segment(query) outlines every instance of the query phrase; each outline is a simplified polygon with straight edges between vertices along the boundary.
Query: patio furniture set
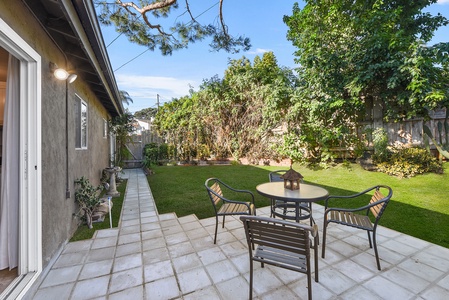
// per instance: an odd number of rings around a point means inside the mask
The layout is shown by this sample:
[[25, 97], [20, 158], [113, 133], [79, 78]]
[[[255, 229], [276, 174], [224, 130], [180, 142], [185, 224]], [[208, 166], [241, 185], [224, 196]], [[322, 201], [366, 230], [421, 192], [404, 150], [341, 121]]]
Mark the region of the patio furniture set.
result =
[[[271, 200], [271, 214], [270, 218], [256, 216], [256, 208], [254, 204], [254, 196], [251, 191], [235, 189], [216, 178], [206, 179], [205, 186], [214, 208], [216, 220], [214, 243], [216, 245], [219, 217], [223, 217], [222, 225], [223, 229], [226, 216], [239, 215], [245, 229], [248, 246], [250, 263], [250, 276], [249, 299], [252, 299], [253, 279], [253, 261], [260, 262], [262, 267], [268, 264], [302, 273], [307, 274], [308, 298], [312, 300], [311, 269], [311, 249], [313, 249], [315, 279], [318, 283], [318, 247], [319, 243], [318, 228], [312, 214], [312, 203], [324, 199], [325, 207], [323, 227], [322, 258], [325, 258], [326, 235], [329, 222], [352, 227], [367, 231], [370, 248], [374, 248], [375, 256], [378, 270], [381, 270], [376, 241], [376, 229], [382, 215], [392, 196], [392, 189], [384, 185], [378, 185], [355, 194], [347, 196], [331, 196], [325, 188], [310, 184], [301, 183], [296, 189], [285, 188], [282, 175], [287, 171], [282, 170], [269, 173], [269, 182], [261, 184], [256, 187], [257, 192]], [[346, 208], [330, 207], [329, 204], [338, 201], [346, 201], [373, 194], [367, 205], [350, 209]], [[298, 223], [303, 220], [309, 220], [310, 225]], [[241, 201], [239, 196], [248, 197], [248, 201]]]

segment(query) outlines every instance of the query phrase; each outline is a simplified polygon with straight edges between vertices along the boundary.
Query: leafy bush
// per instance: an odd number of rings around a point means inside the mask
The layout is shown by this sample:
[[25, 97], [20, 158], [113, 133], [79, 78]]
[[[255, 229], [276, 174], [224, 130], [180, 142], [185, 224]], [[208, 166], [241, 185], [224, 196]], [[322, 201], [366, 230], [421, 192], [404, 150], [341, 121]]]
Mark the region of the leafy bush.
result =
[[372, 136], [373, 134], [373, 141], [374, 153], [372, 157], [373, 161], [377, 163], [388, 162], [390, 158], [391, 153], [388, 148], [388, 137], [386, 131], [382, 128], [377, 128], [377, 129], [373, 131]]
[[100, 204], [99, 191], [101, 191], [103, 187], [102, 185], [95, 187], [90, 183], [88, 179], [83, 176], [75, 181], [75, 184], [80, 187], [75, 191], [75, 199], [79, 206], [79, 213], [76, 215], [83, 217], [85, 220], [89, 229], [93, 228], [92, 227], [92, 215], [95, 209]]
[[150, 143], [145, 145], [143, 152], [144, 157], [143, 159], [143, 163], [145, 167], [150, 168], [151, 164], [155, 164], [159, 162], [160, 161], [169, 159], [168, 158], [169, 148], [167, 144], [162, 144], [158, 145], [155, 143]]
[[442, 164], [425, 149], [419, 148], [402, 148], [392, 153], [389, 159], [377, 165], [378, 171], [402, 178], [405, 177], [412, 177], [416, 175], [430, 172], [437, 173], [443, 173]]

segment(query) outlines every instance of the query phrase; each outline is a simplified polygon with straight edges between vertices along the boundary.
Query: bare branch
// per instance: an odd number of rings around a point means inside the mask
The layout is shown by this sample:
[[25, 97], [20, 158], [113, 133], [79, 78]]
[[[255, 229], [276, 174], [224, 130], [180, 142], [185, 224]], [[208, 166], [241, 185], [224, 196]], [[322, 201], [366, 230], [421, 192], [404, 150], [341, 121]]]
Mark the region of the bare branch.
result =
[[222, 27], [223, 32], [227, 37], [229, 36], [227, 31], [227, 27], [224, 22], [223, 13], [223, 0], [220, 0], [219, 13], [220, 22]]

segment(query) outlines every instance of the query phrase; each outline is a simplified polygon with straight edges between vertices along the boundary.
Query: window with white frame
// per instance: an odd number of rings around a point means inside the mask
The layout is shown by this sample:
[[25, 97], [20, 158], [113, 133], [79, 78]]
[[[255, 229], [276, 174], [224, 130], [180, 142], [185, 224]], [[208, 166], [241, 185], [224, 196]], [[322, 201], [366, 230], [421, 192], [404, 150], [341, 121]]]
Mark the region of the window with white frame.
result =
[[88, 107], [86, 102], [84, 101], [77, 95], [75, 113], [76, 113], [75, 118], [75, 128], [76, 132], [75, 136], [76, 140], [75, 143], [75, 147], [79, 149], [87, 149], [88, 126]]

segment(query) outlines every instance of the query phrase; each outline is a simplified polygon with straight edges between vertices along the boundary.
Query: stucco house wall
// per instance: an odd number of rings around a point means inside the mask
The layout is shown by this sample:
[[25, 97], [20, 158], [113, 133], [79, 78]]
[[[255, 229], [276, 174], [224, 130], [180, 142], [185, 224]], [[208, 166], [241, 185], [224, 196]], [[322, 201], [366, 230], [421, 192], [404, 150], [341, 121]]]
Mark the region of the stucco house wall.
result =
[[[50, 62], [54, 63], [69, 70], [77, 71], [77, 65], [73, 65], [70, 60], [66, 62], [66, 56], [59, 46], [51, 37], [27, 6], [21, 1], [0, 1], [0, 18], [10, 27], [40, 55], [42, 60], [41, 97], [41, 110], [42, 196], [42, 264], [44, 269], [56, 256], [71, 237], [78, 226], [79, 220], [73, 216], [77, 209], [75, 201], [75, 179], [85, 175], [94, 185], [100, 184], [100, 180], [103, 169], [109, 166], [110, 137], [104, 135], [104, 122], [111, 119], [111, 108], [107, 109], [97, 96], [91, 85], [86, 79], [79, 75], [76, 81], [68, 85], [66, 103], [66, 83], [55, 78], [50, 67]], [[77, 96], [87, 103], [88, 111], [88, 132], [87, 149], [75, 149], [75, 125]], [[115, 115], [123, 113], [123, 108], [120, 103]], [[66, 151], [66, 136], [68, 137], [68, 151]], [[66, 135], [66, 115], [68, 127]], [[117, 99], [110, 99], [117, 102], [118, 96], [117, 92]], [[68, 156], [68, 170], [66, 160]], [[70, 191], [69, 198], [66, 192]]]

